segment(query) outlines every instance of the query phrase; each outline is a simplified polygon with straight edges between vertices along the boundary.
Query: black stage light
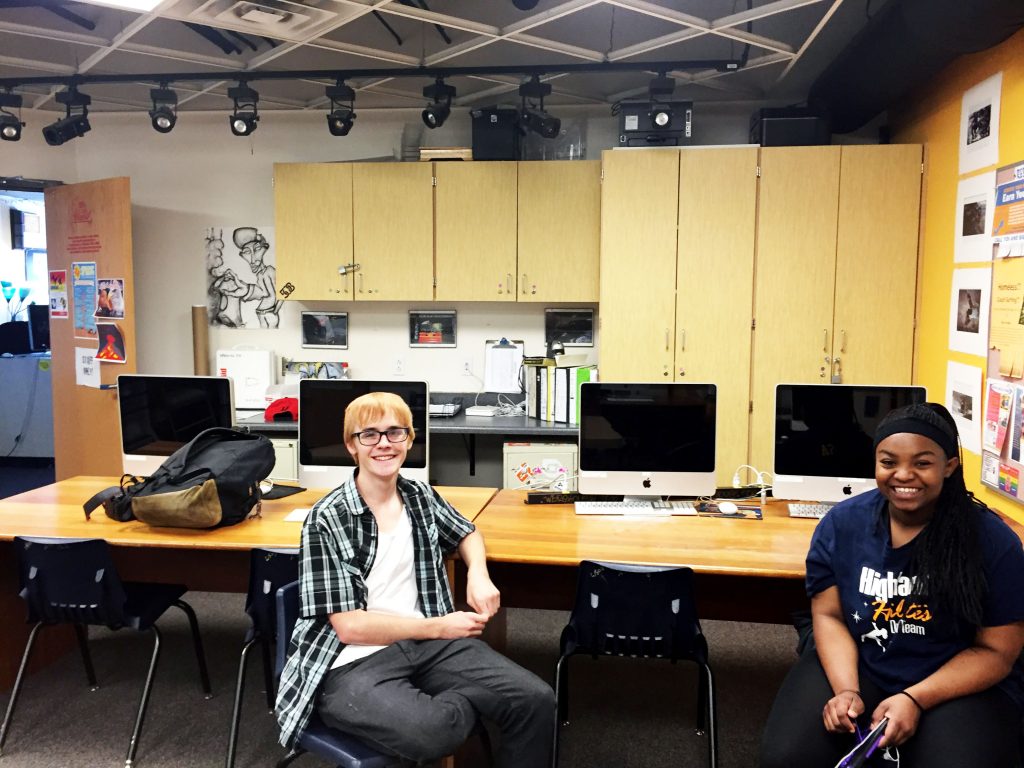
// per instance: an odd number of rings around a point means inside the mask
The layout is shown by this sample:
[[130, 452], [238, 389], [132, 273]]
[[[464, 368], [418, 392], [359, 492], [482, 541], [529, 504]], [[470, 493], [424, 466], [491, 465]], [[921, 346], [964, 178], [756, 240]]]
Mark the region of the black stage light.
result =
[[520, 114], [521, 128], [532, 131], [547, 139], [556, 138], [560, 131], [560, 120], [546, 112], [543, 107], [544, 97], [550, 94], [552, 89], [549, 84], [540, 82], [539, 76], [534, 75], [531, 80], [520, 85], [519, 93], [522, 98], [522, 105]]
[[352, 128], [356, 115], [353, 105], [355, 97], [355, 91], [339, 81], [337, 85], [327, 87], [326, 94], [331, 103], [331, 110], [326, 117], [329, 131], [334, 136], [346, 136]]
[[176, 123], [177, 97], [175, 91], [164, 88], [152, 89], [150, 93], [153, 107], [149, 114], [153, 128], [160, 133], [169, 133], [174, 127]]
[[21, 133], [25, 123], [9, 110], [14, 109], [20, 110], [22, 106], [22, 96], [7, 92], [0, 93], [0, 140], [9, 141], [18, 141], [21, 137]]
[[255, 90], [247, 86], [244, 82], [240, 82], [238, 86], [228, 89], [228, 96], [234, 101], [233, 114], [229, 118], [229, 123], [232, 133], [237, 136], [249, 136], [256, 130], [259, 117], [257, 107], [259, 95]]
[[91, 97], [86, 94], [79, 93], [75, 86], [70, 86], [67, 90], [57, 93], [55, 97], [57, 102], [66, 105], [66, 116], [43, 128], [42, 133], [45, 140], [50, 146], [59, 146], [75, 138], [82, 136], [91, 129], [88, 117], [88, 106], [91, 102]]
[[428, 128], [433, 129], [441, 127], [450, 114], [451, 102], [456, 94], [456, 89], [444, 83], [442, 78], [438, 78], [433, 85], [424, 87], [422, 95], [433, 100], [422, 112], [422, 120]]
[[553, 116], [541, 109], [530, 107], [524, 107], [522, 110], [522, 120], [527, 129], [534, 132], [547, 139], [552, 139], [557, 137], [560, 132], [560, 119]]

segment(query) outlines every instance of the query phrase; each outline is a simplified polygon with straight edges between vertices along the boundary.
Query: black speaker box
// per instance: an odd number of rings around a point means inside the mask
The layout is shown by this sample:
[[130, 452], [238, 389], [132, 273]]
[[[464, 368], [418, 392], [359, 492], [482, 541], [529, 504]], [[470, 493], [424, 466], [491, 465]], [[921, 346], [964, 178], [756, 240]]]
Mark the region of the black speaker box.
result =
[[764, 108], [752, 114], [750, 126], [750, 143], [765, 146], [802, 146], [827, 145], [831, 143], [831, 134], [829, 121], [821, 113], [805, 108]]
[[30, 342], [32, 352], [43, 352], [50, 350], [50, 339], [49, 306], [39, 304], [31, 304], [27, 307]]
[[22, 211], [12, 208], [8, 211], [10, 219], [11, 249], [24, 249], [24, 223]]
[[31, 350], [30, 335], [27, 321], [11, 321], [0, 324], [0, 354], [7, 353], [18, 355], [23, 354], [28, 354]]
[[520, 132], [518, 122], [518, 109], [491, 107], [471, 110], [472, 128], [472, 152], [474, 160], [517, 160], [521, 158]]

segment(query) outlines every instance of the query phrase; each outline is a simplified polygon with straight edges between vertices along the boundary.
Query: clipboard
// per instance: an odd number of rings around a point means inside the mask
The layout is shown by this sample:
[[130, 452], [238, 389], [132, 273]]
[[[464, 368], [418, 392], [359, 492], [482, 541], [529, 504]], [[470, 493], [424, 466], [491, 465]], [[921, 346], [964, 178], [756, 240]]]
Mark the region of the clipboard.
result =
[[497, 340], [486, 340], [485, 345], [485, 364], [484, 389], [489, 392], [510, 393], [521, 393], [519, 374], [523, 359], [524, 341], [502, 338]]

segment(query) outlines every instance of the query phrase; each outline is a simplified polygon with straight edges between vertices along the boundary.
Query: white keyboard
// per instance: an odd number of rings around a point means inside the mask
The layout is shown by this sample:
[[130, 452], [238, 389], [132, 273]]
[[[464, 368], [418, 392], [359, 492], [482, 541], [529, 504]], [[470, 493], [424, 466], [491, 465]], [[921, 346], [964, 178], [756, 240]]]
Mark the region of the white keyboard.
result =
[[576, 515], [610, 515], [645, 516], [696, 515], [697, 511], [692, 501], [669, 501], [665, 502], [637, 501], [576, 501], [574, 504]]
[[832, 508], [833, 504], [825, 503], [788, 503], [789, 517], [804, 518], [813, 518], [820, 519]]

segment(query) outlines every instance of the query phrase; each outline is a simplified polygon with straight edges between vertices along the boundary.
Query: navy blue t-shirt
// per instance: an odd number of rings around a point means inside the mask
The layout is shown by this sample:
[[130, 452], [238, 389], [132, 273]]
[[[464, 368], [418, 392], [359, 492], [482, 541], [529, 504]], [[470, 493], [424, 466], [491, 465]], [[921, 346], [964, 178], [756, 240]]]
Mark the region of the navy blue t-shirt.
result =
[[[870, 679], [884, 690], [893, 693], [919, 682], [974, 642], [975, 628], [951, 615], [947, 608], [919, 591], [915, 578], [902, 575], [909, 565], [917, 539], [899, 548], [892, 548], [884, 496], [876, 489], [836, 505], [819, 523], [814, 533], [806, 563], [806, 586], [809, 597], [837, 585], [847, 626], [857, 645], [860, 659]], [[992, 511], [982, 511], [976, 515], [987, 589], [983, 604], [983, 627], [1000, 626], [1024, 620], [1024, 549], [1018, 536]], [[1000, 685], [1024, 711], [1024, 670], [1019, 663]]]

